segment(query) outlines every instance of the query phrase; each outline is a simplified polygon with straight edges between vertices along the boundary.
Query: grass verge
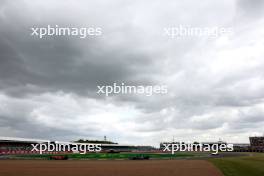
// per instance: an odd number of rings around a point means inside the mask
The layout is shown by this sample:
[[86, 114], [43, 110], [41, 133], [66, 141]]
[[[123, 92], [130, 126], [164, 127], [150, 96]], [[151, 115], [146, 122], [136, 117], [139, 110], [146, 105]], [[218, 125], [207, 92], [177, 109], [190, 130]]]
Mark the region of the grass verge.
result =
[[225, 176], [264, 176], [264, 154], [262, 153], [252, 153], [248, 156], [238, 157], [214, 158], [208, 160], [212, 162], [212, 163], [220, 169]]

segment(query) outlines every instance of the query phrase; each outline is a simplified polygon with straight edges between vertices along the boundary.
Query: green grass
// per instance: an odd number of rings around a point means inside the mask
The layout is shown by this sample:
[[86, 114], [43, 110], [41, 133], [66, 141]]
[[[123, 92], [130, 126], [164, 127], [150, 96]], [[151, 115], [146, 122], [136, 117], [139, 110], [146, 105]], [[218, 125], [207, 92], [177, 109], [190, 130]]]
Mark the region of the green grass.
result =
[[264, 154], [253, 153], [248, 156], [240, 157], [232, 157], [208, 159], [210, 161], [220, 169], [225, 176], [264, 176]]
[[[185, 158], [199, 156], [199, 154], [189, 153], [178, 153], [173, 155], [171, 154], [159, 154], [153, 153], [149, 154], [145, 153], [144, 154], [128, 153], [90, 153], [86, 154], [67, 154], [67, 156], [71, 159], [127, 159], [131, 158], [135, 156], [143, 155], [144, 156], [148, 156], [152, 159], [166, 159], [181, 158]], [[34, 155], [17, 155], [16, 157], [20, 158], [33, 159], [47, 159], [52, 155], [48, 154], [44, 154], [40, 155], [41, 154], [36, 154]]]

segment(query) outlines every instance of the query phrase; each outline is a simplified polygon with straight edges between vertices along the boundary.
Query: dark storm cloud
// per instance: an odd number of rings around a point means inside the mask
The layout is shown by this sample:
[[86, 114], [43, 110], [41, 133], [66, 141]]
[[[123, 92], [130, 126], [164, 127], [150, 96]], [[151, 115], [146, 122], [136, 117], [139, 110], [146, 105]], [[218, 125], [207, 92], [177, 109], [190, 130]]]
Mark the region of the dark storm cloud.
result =
[[[37, 21], [34, 17], [34, 14], [30, 14], [18, 16], [12, 13], [13, 9], [18, 8], [14, 3], [8, 8], [12, 11], [3, 11], [4, 15], [0, 20], [2, 24], [0, 43], [1, 58], [0, 62], [1, 78], [1, 89], [8, 93], [15, 95], [31, 93], [38, 93], [48, 91], [60, 91], [71, 92], [79, 94], [90, 94], [90, 96], [94, 96], [98, 85], [107, 85], [116, 82], [129, 82], [145, 84], [151, 82], [151, 76], [137, 76], [143, 74], [149, 74], [150, 70], [154, 70], [151, 62], [152, 56], [139, 51], [138, 47], [130, 47], [127, 41], [128, 46], [123, 49], [117, 48], [120, 46], [105, 46], [104, 40], [104, 36], [96, 38], [80, 39], [76, 39], [69, 37], [48, 37], [44, 39], [39, 39], [30, 35], [30, 27], [35, 26], [45, 26]], [[47, 23], [53, 16], [49, 16], [41, 17], [43, 21]], [[62, 23], [60, 20], [62, 26], [70, 25], [70, 21]], [[51, 25], [57, 23], [53, 20], [50, 20]], [[126, 35], [125, 30], [120, 34]], [[22, 3], [21, 5], [27, 6]]]
[[[41, 42], [43, 43], [33, 42], [30, 44], [24, 43], [28, 46], [17, 46], [21, 51], [12, 51], [8, 52], [7, 44], [2, 42], [5, 60], [1, 60], [2, 73], [1, 76], [2, 80], [6, 83], [5, 91], [13, 87], [23, 87], [29, 84], [34, 86], [41, 87], [40, 90], [53, 91], [61, 90], [67, 92], [71, 92], [79, 94], [84, 94], [90, 91], [96, 92], [96, 86], [102, 84], [102, 85], [109, 84], [116, 81], [123, 80], [129, 80], [129, 76], [139, 74], [130, 67], [129, 61], [121, 60], [123, 58], [128, 58], [127, 54], [117, 53], [108, 53], [108, 51], [101, 51], [102, 53], [93, 55], [93, 51], [88, 51], [84, 54], [82, 54], [83, 51], [76, 49], [71, 42], [67, 41], [54, 42], [50, 41], [51, 42]], [[106, 57], [112, 62], [105, 62], [101, 59]], [[142, 56], [136, 56], [139, 57], [145, 58]], [[95, 59], [98, 62], [94, 62]]]

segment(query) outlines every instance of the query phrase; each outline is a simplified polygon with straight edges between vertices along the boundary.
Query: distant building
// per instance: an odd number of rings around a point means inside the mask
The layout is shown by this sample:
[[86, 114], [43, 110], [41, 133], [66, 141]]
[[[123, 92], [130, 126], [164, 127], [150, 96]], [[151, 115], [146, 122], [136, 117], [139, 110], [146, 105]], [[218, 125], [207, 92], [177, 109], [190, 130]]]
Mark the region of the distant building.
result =
[[239, 144], [234, 144], [234, 151], [237, 152], [264, 152], [264, 136], [260, 137], [249, 137], [250, 144], [243, 143]]
[[250, 144], [248, 143], [233, 143], [234, 152], [248, 152], [250, 149]]
[[249, 137], [250, 143], [251, 146], [254, 147], [264, 147], [264, 136], [260, 137]]

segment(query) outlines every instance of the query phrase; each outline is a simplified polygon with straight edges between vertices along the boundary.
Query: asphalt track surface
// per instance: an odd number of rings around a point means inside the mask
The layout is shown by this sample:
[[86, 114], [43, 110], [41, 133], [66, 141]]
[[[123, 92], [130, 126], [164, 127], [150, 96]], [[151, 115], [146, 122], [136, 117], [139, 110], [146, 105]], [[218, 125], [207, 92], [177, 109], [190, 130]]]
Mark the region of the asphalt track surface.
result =
[[69, 160], [61, 161], [39, 160], [0, 160], [0, 176], [223, 176], [221, 172], [212, 164], [205, 160], [152, 160], [140, 161], [124, 160], [120, 161], [116, 160], [103, 160], [99, 161], [93, 160]]

